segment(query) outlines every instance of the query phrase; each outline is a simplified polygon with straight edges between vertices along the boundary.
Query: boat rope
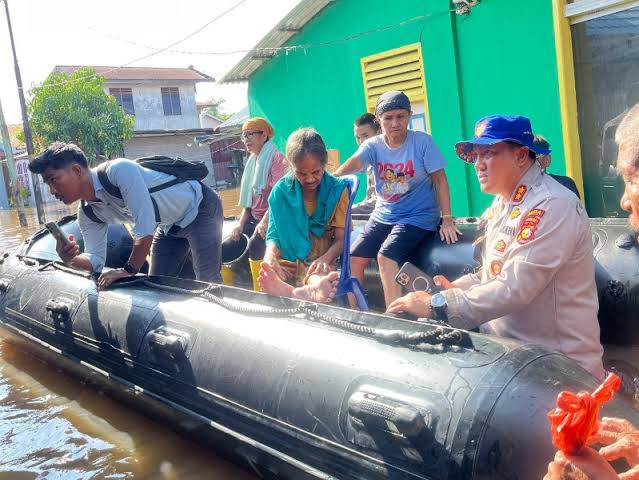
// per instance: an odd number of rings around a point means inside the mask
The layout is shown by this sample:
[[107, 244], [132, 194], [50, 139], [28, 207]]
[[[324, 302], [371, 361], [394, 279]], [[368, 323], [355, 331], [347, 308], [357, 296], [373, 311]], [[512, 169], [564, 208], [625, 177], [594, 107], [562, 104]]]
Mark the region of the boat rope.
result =
[[453, 345], [462, 346], [469, 342], [469, 336], [467, 332], [455, 329], [448, 329], [440, 326], [428, 331], [411, 332], [403, 330], [396, 330], [380, 329], [338, 318], [319, 311], [316, 303], [302, 302], [297, 306], [289, 308], [274, 308], [266, 306], [250, 304], [240, 304], [236, 301], [225, 298], [221, 295], [223, 289], [218, 285], [212, 285], [199, 289], [191, 289], [163, 284], [146, 277], [142, 276], [115, 283], [111, 287], [138, 285], [142, 285], [167, 292], [199, 296], [228, 310], [243, 314], [263, 316], [283, 316], [290, 317], [301, 314], [340, 329], [372, 337], [383, 343], [406, 345], [417, 345], [421, 344], [438, 345]]

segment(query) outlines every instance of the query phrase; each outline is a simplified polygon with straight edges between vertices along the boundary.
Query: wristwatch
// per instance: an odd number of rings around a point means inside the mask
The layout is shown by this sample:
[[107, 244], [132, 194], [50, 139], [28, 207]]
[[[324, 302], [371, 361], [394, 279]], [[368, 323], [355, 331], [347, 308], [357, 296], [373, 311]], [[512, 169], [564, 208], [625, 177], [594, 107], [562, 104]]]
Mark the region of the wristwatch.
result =
[[448, 320], [447, 311], [447, 303], [446, 299], [442, 293], [435, 293], [431, 298], [430, 304], [432, 312], [436, 319], [443, 320]]
[[123, 267], [124, 270], [128, 273], [132, 275], [137, 275], [135, 274], [139, 273], [139, 268], [134, 267], [131, 263], [127, 261]]

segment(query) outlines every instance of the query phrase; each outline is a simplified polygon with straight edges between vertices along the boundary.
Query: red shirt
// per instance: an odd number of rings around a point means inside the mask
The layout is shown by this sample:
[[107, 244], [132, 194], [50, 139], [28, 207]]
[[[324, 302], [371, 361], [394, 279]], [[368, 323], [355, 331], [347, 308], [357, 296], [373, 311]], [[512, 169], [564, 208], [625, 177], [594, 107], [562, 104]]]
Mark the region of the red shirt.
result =
[[268, 209], [268, 198], [274, 185], [286, 172], [288, 167], [284, 157], [278, 150], [273, 154], [266, 184], [260, 195], [253, 195], [252, 199], [251, 210], [252, 217], [258, 222], [261, 220]]

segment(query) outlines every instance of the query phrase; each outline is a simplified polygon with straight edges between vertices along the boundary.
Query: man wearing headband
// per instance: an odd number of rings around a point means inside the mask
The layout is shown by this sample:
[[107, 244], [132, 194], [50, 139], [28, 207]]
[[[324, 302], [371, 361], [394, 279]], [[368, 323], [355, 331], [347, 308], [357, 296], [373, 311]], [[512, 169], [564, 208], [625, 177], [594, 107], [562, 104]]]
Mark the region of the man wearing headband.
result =
[[588, 218], [576, 196], [542, 171], [535, 155], [548, 155], [550, 151], [534, 145], [530, 119], [518, 116], [489, 116], [476, 123], [474, 140], [456, 144], [457, 156], [474, 165], [482, 192], [496, 195], [492, 205], [483, 215], [484, 235], [477, 240], [482, 252], [482, 266], [479, 272], [466, 275], [452, 282], [440, 276], [434, 280], [446, 290], [432, 296], [425, 292], [415, 292], [398, 299], [387, 310], [392, 313], [408, 312], [414, 315], [442, 319], [457, 328], [472, 329], [478, 327], [482, 333], [514, 338], [524, 342], [539, 344], [570, 356], [598, 378], [603, 379], [602, 352], [597, 314], [598, 302], [594, 276], [593, 250]]
[[238, 240], [242, 232], [249, 237], [249, 263], [253, 281], [254, 290], [260, 290], [257, 279], [259, 274], [261, 262], [264, 256], [266, 247], [265, 238], [268, 226], [268, 197], [273, 187], [286, 171], [286, 165], [284, 157], [277, 149], [272, 140], [274, 133], [273, 127], [264, 118], [255, 117], [246, 121], [242, 128], [242, 140], [250, 155], [243, 172], [240, 191], [239, 204], [243, 209], [239, 222], [231, 234], [231, 239]]
[[411, 113], [411, 104], [404, 92], [390, 91], [381, 95], [377, 103], [376, 114], [382, 129], [382, 134], [367, 140], [358, 148], [357, 152], [335, 171], [336, 177], [360, 171], [369, 165], [374, 168], [377, 203], [363, 231], [351, 248], [351, 266], [353, 274], [363, 283], [365, 269], [373, 258], [377, 258], [386, 306], [401, 296], [401, 287], [394, 280], [400, 266], [408, 259], [419, 244], [439, 229], [441, 238], [448, 243], [456, 243], [459, 232], [454, 224], [451, 212], [449, 187], [444, 170], [447, 163], [429, 134], [408, 129]]

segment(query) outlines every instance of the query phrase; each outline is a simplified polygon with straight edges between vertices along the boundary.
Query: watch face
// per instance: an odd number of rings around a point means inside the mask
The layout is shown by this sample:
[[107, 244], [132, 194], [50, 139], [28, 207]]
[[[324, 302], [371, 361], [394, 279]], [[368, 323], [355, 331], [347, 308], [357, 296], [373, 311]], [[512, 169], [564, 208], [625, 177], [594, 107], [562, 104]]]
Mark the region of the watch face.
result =
[[433, 295], [431, 299], [431, 303], [432, 307], [436, 308], [440, 308], [446, 306], [447, 304], [445, 297], [440, 293], [436, 293], [438, 294]]

